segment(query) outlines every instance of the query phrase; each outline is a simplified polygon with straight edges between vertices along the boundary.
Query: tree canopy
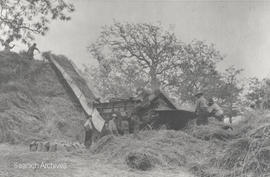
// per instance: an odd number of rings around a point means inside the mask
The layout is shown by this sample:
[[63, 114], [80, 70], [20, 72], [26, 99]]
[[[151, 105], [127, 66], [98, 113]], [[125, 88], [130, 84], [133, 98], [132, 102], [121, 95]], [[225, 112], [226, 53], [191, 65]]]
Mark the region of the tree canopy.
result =
[[144, 72], [151, 87], [152, 88], [159, 88], [161, 83], [161, 77], [163, 73], [173, 68], [180, 66], [182, 60], [178, 57], [181, 57], [183, 52], [182, 44], [176, 38], [174, 34], [164, 30], [160, 25], [154, 25], [146, 23], [131, 24], [129, 23], [114, 23], [113, 25], [104, 27], [97, 41], [90, 46], [90, 51], [101, 64], [108, 65], [104, 67], [109, 71], [108, 63], [117, 61], [120, 67], [124, 68], [132, 63], [138, 65], [140, 68], [140, 72]]
[[163, 29], [160, 24], [138, 23], [134, 24], [128, 23], [121, 23], [117, 22], [112, 25], [103, 27], [99, 37], [95, 42], [90, 45], [89, 50], [94, 57], [99, 63], [100, 68], [99, 72], [104, 72], [106, 83], [117, 83], [116, 78], [122, 78], [119, 80], [130, 82], [125, 84], [134, 87], [147, 87], [152, 89], [163, 89], [168, 91], [173, 94], [178, 94], [183, 101], [190, 101], [193, 97], [194, 93], [200, 90], [208, 90], [212, 86], [210, 82], [214, 83], [220, 77], [216, 69], [216, 63], [223, 59], [222, 55], [216, 50], [214, 45], [209, 45], [202, 41], [194, 40], [188, 44], [178, 40], [174, 33]]
[[0, 0], [0, 31], [2, 40], [10, 38], [10, 37], [17, 40], [20, 40], [25, 43], [29, 42], [34, 39], [34, 34], [45, 35], [49, 28], [49, 24], [51, 20], [57, 20], [57, 19], [66, 21], [71, 19], [68, 14], [74, 11], [74, 6], [64, 0]]
[[217, 64], [225, 58], [216, 48], [214, 44], [209, 44], [204, 41], [196, 40], [186, 43], [179, 40], [174, 33], [166, 30], [159, 25], [144, 23], [121, 23], [117, 22], [111, 25], [103, 27], [100, 34], [95, 42], [90, 45], [89, 51], [98, 62], [98, 67], [87, 71], [103, 96], [110, 95], [113, 97], [125, 97], [132, 96], [137, 88], [141, 87], [151, 89], [160, 89], [164, 90], [171, 96], [180, 103], [194, 102], [194, 93], [203, 91], [208, 98], [213, 97], [221, 104], [226, 106], [227, 110], [232, 114], [234, 105], [239, 102], [239, 97], [243, 90], [239, 82], [239, 76], [243, 70], [233, 67], [229, 67], [224, 73], [217, 71]]
[[258, 107], [270, 109], [270, 80], [269, 78], [265, 78], [261, 80], [255, 77], [249, 79], [248, 91], [246, 95], [246, 98], [249, 103], [254, 104]]
[[199, 92], [197, 91], [203, 92], [210, 96], [216, 95], [217, 89], [221, 83], [221, 77], [216, 68], [216, 64], [224, 58], [215, 48], [213, 44], [209, 45], [202, 41], [194, 40], [191, 43], [184, 46], [184, 50], [182, 58], [182, 63], [180, 68], [175, 68], [171, 71], [163, 74], [167, 75], [165, 78], [166, 82], [164, 86], [166, 88], [173, 91], [180, 96], [181, 101], [191, 101], [194, 97], [194, 93]]

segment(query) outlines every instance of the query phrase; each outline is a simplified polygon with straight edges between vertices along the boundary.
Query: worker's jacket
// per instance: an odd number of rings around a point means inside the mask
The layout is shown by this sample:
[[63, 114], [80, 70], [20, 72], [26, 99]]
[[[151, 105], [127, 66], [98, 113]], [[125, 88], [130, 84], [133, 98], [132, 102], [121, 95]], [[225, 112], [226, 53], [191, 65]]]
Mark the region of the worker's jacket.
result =
[[126, 120], [122, 120], [121, 123], [121, 130], [124, 131], [129, 131], [129, 122]]
[[138, 116], [135, 116], [135, 117], [131, 119], [131, 131], [136, 132], [138, 132], [139, 131], [141, 122], [139, 120]]
[[197, 115], [202, 114], [204, 114], [208, 112], [207, 100], [203, 97], [199, 97], [201, 98], [197, 99], [196, 104], [196, 109], [195, 111]]
[[117, 131], [118, 133], [118, 128], [117, 127], [114, 120], [112, 118], [108, 123], [108, 129], [112, 132]]

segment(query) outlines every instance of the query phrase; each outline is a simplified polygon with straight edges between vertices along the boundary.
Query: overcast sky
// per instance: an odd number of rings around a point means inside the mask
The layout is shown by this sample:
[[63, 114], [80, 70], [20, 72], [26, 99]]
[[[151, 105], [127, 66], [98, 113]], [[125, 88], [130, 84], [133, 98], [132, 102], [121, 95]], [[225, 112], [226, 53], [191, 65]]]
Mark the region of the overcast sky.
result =
[[178, 38], [185, 42], [189, 42], [193, 39], [203, 40], [209, 43], [214, 43], [219, 51], [226, 56], [225, 61], [218, 65], [220, 70], [232, 65], [245, 69], [244, 76], [256, 76], [260, 78], [270, 76], [270, 2], [263, 1], [257, 2], [246, 1], [230, 2], [199, 1], [161, 0], [133, 0], [73, 0], [76, 7], [76, 12], [72, 14], [72, 20], [68, 22], [52, 22], [49, 33], [44, 37], [37, 37], [38, 48], [43, 51], [50, 50], [58, 54], [64, 54], [80, 66], [85, 63], [90, 65], [94, 61], [87, 51], [87, 46], [91, 43], [95, 41], [103, 25], [112, 24], [113, 20], [133, 22], [160, 22], [165, 28], [174, 27], [174, 31]]

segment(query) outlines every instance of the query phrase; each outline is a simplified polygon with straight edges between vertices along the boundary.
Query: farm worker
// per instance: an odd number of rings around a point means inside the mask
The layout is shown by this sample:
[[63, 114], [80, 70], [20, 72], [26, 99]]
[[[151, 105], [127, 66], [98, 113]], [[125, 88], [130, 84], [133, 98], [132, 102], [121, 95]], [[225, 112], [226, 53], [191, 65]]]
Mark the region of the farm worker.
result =
[[209, 105], [208, 110], [210, 118], [211, 117], [215, 117], [217, 120], [222, 121], [223, 121], [224, 117], [223, 111], [220, 106], [216, 103], [214, 101], [211, 97], [208, 102], [208, 107]]
[[123, 134], [129, 134], [129, 124], [128, 120], [125, 119], [121, 121], [121, 127]]
[[136, 114], [132, 114], [131, 119], [131, 128], [135, 136], [139, 131], [140, 127], [140, 123], [139, 116]]
[[197, 116], [196, 124], [199, 125], [204, 125], [208, 124], [208, 112], [207, 108], [208, 108], [207, 104], [207, 100], [204, 97], [202, 92], [200, 92], [195, 95], [196, 101], [196, 107], [195, 112]]
[[28, 55], [30, 60], [33, 60], [34, 58], [34, 51], [36, 50], [40, 53], [39, 49], [36, 47], [36, 43], [35, 43], [31, 46], [30, 46], [27, 52], [27, 56]]
[[117, 115], [119, 114], [115, 114], [114, 112], [113, 117], [115, 117], [115, 122], [114, 120], [115, 123], [119, 134], [122, 135], [123, 133], [122, 123], [122, 119]]
[[111, 134], [111, 131], [109, 130], [109, 126], [108, 122], [105, 122], [104, 125], [101, 135], [101, 137]]
[[88, 148], [91, 146], [92, 142], [93, 129], [92, 122], [92, 115], [88, 115], [90, 116], [87, 116], [87, 119], [84, 125], [85, 133], [85, 147]]
[[112, 119], [109, 121], [108, 126], [109, 130], [111, 133], [112, 134], [118, 136], [119, 134], [117, 126], [116, 127], [117, 115], [116, 114], [112, 114]]

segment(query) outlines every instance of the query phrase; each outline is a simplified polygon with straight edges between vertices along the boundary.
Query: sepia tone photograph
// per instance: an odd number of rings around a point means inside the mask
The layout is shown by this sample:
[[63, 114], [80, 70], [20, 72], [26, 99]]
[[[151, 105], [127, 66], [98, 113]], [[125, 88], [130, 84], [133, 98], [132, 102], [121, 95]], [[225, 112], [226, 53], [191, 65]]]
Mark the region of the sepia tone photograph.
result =
[[0, 177], [270, 177], [270, 0], [229, 0], [38, 0], [0, 0]]

